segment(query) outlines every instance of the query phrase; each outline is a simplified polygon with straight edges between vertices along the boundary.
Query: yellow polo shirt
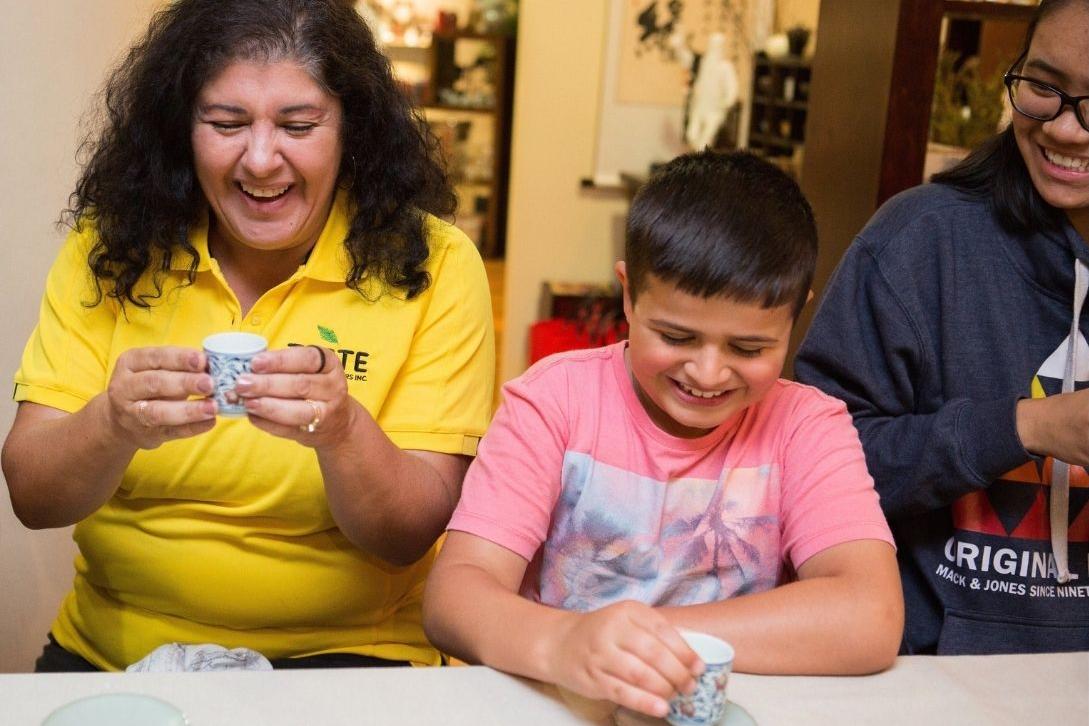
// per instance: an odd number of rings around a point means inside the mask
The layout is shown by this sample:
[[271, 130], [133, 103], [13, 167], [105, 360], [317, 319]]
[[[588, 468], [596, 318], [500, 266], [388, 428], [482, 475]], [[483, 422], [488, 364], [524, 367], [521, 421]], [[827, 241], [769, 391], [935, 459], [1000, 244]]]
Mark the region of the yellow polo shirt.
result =
[[[104, 669], [122, 669], [165, 642], [206, 643], [252, 648], [272, 658], [334, 652], [349, 652], [436, 665], [440, 655], [426, 641], [420, 621], [423, 587], [435, 550], [410, 567], [396, 567], [356, 549], [336, 527], [329, 510], [315, 453], [305, 446], [261, 432], [245, 419], [221, 419], [211, 432], [136, 453], [112, 499], [74, 528], [79, 551], [74, 585], [51, 629], [60, 644]], [[431, 286], [413, 301], [396, 292], [375, 298], [376, 286], [365, 297], [345, 286], [347, 255], [342, 246], [350, 221], [344, 200], [339, 198], [309, 259], [291, 278], [265, 293], [245, 316], [207, 247], [207, 227], [194, 229], [190, 238], [200, 257], [195, 283], [183, 287], [189, 257], [183, 253], [166, 277], [165, 294], [147, 310], [128, 305], [123, 315], [111, 299], [86, 308], [94, 293], [86, 259], [95, 232], [72, 233], [49, 274], [38, 325], [26, 346], [13, 397], [73, 413], [105, 389], [119, 354], [133, 347], [171, 345], [199, 348], [207, 334], [231, 330], [260, 333], [273, 349], [295, 344], [319, 344], [338, 351], [350, 392], [400, 448], [473, 455], [490, 419], [494, 380], [494, 341], [487, 278], [477, 250], [459, 230], [433, 217], [428, 220]]]

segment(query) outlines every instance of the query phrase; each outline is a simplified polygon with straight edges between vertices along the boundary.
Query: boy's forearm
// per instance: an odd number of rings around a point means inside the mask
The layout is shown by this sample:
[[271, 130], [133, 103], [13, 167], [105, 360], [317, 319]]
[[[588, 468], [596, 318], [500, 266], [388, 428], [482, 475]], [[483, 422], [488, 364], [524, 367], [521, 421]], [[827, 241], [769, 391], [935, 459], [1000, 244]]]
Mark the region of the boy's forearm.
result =
[[547, 682], [556, 681], [549, 666], [552, 661], [552, 646], [558, 639], [557, 635], [567, 627], [572, 614], [541, 605], [505, 588], [486, 572], [470, 565], [455, 565], [447, 567], [437, 567], [430, 579], [424, 606], [424, 623], [427, 636], [435, 646], [444, 652], [471, 663], [483, 664], [497, 669]]
[[787, 584], [767, 591], [718, 602], [684, 607], [666, 607], [657, 609], [675, 626], [702, 631], [719, 636], [732, 644], [736, 652], [734, 669], [741, 672], [768, 674], [865, 674], [883, 670], [893, 663], [901, 641], [903, 610], [898, 582], [885, 580], [850, 583], [839, 577], [817, 577]]

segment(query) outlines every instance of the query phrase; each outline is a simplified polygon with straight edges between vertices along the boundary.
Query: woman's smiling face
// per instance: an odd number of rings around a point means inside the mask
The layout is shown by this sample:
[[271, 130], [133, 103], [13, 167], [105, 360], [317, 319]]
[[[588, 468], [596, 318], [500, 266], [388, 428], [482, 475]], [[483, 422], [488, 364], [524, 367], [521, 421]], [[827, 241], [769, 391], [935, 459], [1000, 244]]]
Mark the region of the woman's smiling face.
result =
[[196, 176], [213, 213], [212, 230], [215, 239], [223, 244], [267, 251], [299, 250], [301, 257], [315, 244], [323, 228], [334, 196], [342, 150], [341, 132], [342, 112], [340, 101], [322, 88], [302, 66], [290, 60], [267, 62], [234, 61], [205, 85], [197, 99], [191, 136]]
[[[1014, 135], [1035, 188], [1047, 203], [1065, 212], [1083, 237], [1089, 239], [1089, 131], [1080, 125], [1071, 107], [1067, 106], [1058, 117], [1050, 121], [1037, 121], [1017, 112], [1013, 114]], [[1072, 2], [1046, 16], [1038, 25], [1024, 62], [1018, 73], [1056, 87], [1073, 96], [1089, 95], [1089, 6], [1081, 2]]]

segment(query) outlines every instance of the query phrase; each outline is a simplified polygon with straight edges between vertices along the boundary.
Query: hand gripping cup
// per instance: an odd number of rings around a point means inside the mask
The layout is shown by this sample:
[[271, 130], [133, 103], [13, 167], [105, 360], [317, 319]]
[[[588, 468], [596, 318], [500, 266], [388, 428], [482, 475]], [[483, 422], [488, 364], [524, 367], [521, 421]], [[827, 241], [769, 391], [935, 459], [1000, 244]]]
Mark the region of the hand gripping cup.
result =
[[725, 715], [727, 707], [727, 684], [734, 658], [734, 648], [724, 641], [711, 635], [694, 631], [682, 630], [680, 635], [705, 663], [706, 669], [699, 679], [696, 691], [690, 695], [679, 695], [670, 701], [666, 720], [674, 726], [710, 726], [719, 723]]
[[250, 372], [253, 357], [267, 348], [267, 341], [261, 336], [253, 334], [236, 332], [227, 332], [211, 335], [204, 339], [203, 348], [207, 356], [209, 372], [213, 379], [214, 387], [213, 396], [216, 402], [219, 416], [238, 417], [247, 415], [243, 403], [233, 395], [236, 380], [240, 375]]

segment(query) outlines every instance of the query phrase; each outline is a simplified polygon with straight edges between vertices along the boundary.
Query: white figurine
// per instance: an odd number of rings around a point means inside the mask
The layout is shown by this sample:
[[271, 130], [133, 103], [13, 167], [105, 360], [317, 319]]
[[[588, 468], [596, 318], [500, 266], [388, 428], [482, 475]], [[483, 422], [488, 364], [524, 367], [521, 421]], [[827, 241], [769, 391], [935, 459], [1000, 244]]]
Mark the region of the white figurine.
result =
[[723, 33], [714, 33], [709, 36], [706, 51], [701, 60], [693, 84], [688, 109], [688, 121], [685, 138], [692, 149], [701, 150], [710, 145], [727, 116], [727, 111], [738, 101], [739, 87], [737, 73], [733, 63], [725, 56], [726, 38]]

